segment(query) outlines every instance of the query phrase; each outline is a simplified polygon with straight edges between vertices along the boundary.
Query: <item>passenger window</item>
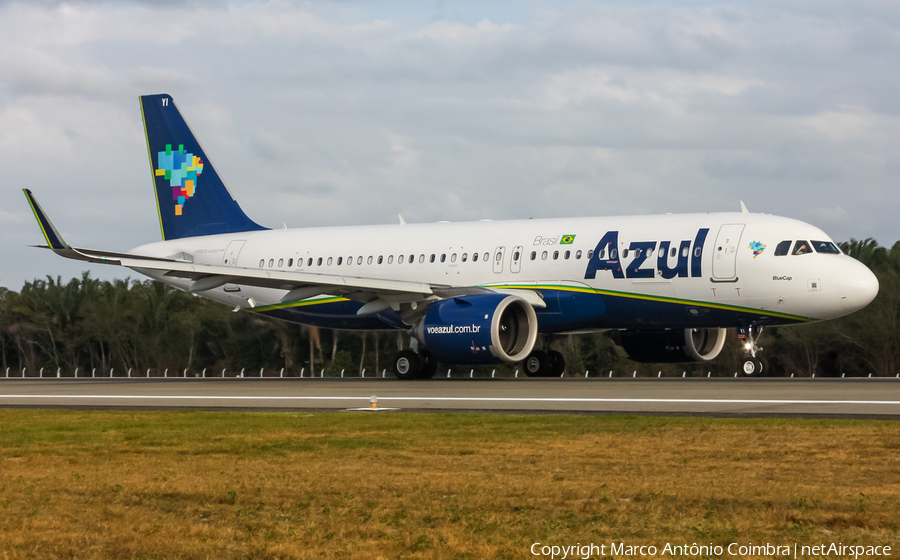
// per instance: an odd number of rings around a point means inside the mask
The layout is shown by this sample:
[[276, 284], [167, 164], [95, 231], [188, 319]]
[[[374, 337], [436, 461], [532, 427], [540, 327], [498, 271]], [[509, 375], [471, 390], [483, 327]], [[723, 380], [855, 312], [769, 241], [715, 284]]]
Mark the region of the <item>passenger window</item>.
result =
[[408, 262], [411, 264], [415, 263], [414, 262], [414, 256], [412, 253], [410, 256], [409, 254]]
[[570, 257], [571, 252], [568, 249], [566, 252], [565, 250], [564, 257], [567, 261]]
[[613, 248], [611, 248], [609, 254], [609, 258], [612, 259], [616, 259], [618, 254], [617, 249]]
[[265, 260], [263, 259], [261, 259], [259, 265], [260, 268], [263, 268], [265, 263]]
[[443, 263], [446, 261], [446, 254], [442, 254], [440, 258], [440, 262]]
[[269, 268], [274, 268], [274, 259], [270, 259], [268, 265]]
[[518, 261], [520, 258], [520, 253], [519, 251], [515, 251], [513, 257], [513, 261]]
[[402, 254], [398, 256], [398, 264], [403, 264], [404, 262], [404, 254], [403, 256]]
[[652, 256], [654, 248], [648, 248], [646, 252], [646, 258], [650, 258]]
[[342, 257], [338, 257], [337, 261], [337, 265], [340, 266], [342, 263], [343, 258]]
[[575, 254], [575, 256], [576, 260], [580, 260], [582, 256], [582, 250], [577, 250]]
[[694, 250], [694, 256], [696, 257], [700, 257], [702, 253], [702, 248], [700, 247], [696, 247]]
[[357, 264], [360, 265], [361, 265], [363, 261], [363, 257], [361, 256], [360, 255], [357, 259]]
[[431, 254], [429, 258], [429, 262], [434, 264], [436, 256], [435, 254]]
[[368, 256], [367, 261], [366, 261], [368, 265], [371, 265], [373, 262], [373, 256]]
[[803, 240], [796, 241], [792, 255], [800, 255], [807, 254], [813, 252], [808, 242]]
[[454, 254], [451, 254], [451, 262], [456, 262], [457, 258], [457, 254], [456, 253], [452, 253]]
[[784, 256], [788, 254], [791, 246], [792, 242], [791, 240], [786, 240], [779, 243], [776, 247], [774, 252], [774, 256]]
[[327, 265], [330, 266], [332, 265], [333, 261], [333, 257], [328, 257], [327, 261]]
[[495, 260], [498, 262], [502, 260], [502, 253], [498, 251], [496, 254]]
[[311, 258], [308, 258], [307, 266], [309, 267], [312, 266], [313, 260], [313, 258], [309, 257]]
[[626, 247], [626, 249], [623, 249], [622, 254], [623, 258], [627, 258], [629, 253], [629, 251]]
[[323, 262], [323, 258], [321, 257], [320, 256], [317, 260], [317, 266], [321, 266]]
[[[687, 246], [686, 246], [682, 249], [681, 253], [682, 257], [687, 257], [689, 252], [689, 250]], [[674, 248], [673, 249], [674, 251]]]
[[[606, 249], [605, 247], [600, 250], [598, 257], [600, 260], [605, 259]], [[591, 256], [591, 251], [589, 251], [588, 256], [589, 259]]]
[[541, 256], [542, 260], [546, 260], [548, 257], [548, 253], [547, 251], [543, 251]]
[[594, 253], [593, 249], [588, 251], [586, 257], [587, 259], [591, 259], [593, 257], [593, 253]]
[[394, 259], [393, 255], [389, 255], [387, 261], [388, 264], [392, 264]]
[[383, 263], [383, 256], [380, 255], [377, 260], [377, 264], [379, 264], [379, 265]]
[[473, 262], [477, 262], [479, 257], [479, 254], [474, 252], [472, 258]]
[[291, 267], [293, 264], [293, 260], [294, 259], [290, 258], [288, 260], [288, 267]]
[[675, 257], [677, 252], [677, 249], [674, 247], [672, 247], [670, 251], [670, 257]]
[[461, 257], [461, 261], [464, 262], [468, 261], [467, 260], [467, 253], [463, 253]]
[[283, 258], [278, 260], [278, 266], [279, 268], [283, 267], [284, 261], [284, 259]]
[[483, 261], [487, 262], [489, 259], [489, 253], [485, 252], [483, 256]]
[[554, 251], [553, 256], [553, 260], [558, 260], [559, 255], [559, 251]]
[[532, 251], [530, 256], [530, 260], [534, 261], [536, 258], [537, 253], [534, 251]]
[[424, 254], [420, 254], [419, 259], [419, 263], [424, 263], [425, 259], [425, 255]]
[[815, 251], [818, 253], [833, 254], [840, 254], [840, 251], [835, 244], [829, 241], [817, 241], [813, 240], [811, 242]]

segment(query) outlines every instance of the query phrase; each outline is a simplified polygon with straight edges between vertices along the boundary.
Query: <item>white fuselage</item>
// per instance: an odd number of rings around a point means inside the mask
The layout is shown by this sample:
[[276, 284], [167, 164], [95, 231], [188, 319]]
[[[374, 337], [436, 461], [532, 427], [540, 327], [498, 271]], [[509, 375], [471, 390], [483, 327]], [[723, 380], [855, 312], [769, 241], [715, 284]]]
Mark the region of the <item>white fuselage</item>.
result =
[[[769, 215], [742, 213], [692, 214], [311, 228], [260, 231], [177, 239], [140, 246], [132, 252], [153, 257], [168, 257], [182, 253], [191, 256], [196, 264], [411, 281], [447, 286], [530, 289], [541, 292], [605, 295], [603, 317], [576, 316], [570, 322], [565, 315], [572, 312], [572, 305], [548, 310], [562, 316], [541, 318], [541, 329], [562, 332], [583, 329], [623, 328], [639, 324], [663, 326], [740, 326], [728, 322], [767, 322], [774, 324], [834, 318], [859, 309], [873, 300], [879, 286], [873, 274], [855, 259], [839, 253], [815, 252], [793, 255], [795, 241], [832, 242], [819, 228], [796, 220]], [[281, 306], [287, 290], [223, 286], [201, 292], [202, 296], [239, 308]], [[186, 290], [192, 282], [137, 268], [139, 272]], [[776, 245], [791, 240], [789, 253], [775, 256]], [[661, 319], [638, 316], [654, 314], [660, 304], [666, 307]], [[307, 304], [328, 298], [317, 296]]]

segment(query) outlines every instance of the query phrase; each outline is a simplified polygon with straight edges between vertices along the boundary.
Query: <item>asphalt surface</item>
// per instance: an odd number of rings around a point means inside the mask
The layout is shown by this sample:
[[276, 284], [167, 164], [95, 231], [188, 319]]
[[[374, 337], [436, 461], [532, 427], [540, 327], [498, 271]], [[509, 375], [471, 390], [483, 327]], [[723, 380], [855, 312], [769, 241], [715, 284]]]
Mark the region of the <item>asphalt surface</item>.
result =
[[0, 378], [0, 407], [9, 408], [319, 410], [371, 409], [371, 398], [376, 396], [378, 408], [406, 411], [460, 411], [604, 414], [633, 413], [637, 414], [780, 417], [802, 416], [900, 419], [900, 378], [795, 379], [671, 378], [656, 379], [576, 378], [550, 379], [442, 379], [406, 381], [391, 379], [316, 379], [154, 378], [144, 379]]

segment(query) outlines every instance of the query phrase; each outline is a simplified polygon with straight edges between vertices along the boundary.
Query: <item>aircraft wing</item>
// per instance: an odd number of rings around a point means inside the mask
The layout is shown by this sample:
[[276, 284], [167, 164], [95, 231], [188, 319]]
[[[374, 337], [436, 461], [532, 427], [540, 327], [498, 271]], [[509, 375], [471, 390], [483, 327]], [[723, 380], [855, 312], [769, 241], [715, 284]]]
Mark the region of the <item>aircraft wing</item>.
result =
[[395, 280], [300, 272], [244, 268], [196, 264], [186, 259], [170, 258], [157, 258], [140, 255], [75, 248], [67, 244], [29, 189], [23, 189], [47, 242], [45, 247], [66, 258], [101, 264], [118, 265], [133, 269], [159, 271], [168, 276], [194, 280], [189, 292], [200, 292], [227, 284], [279, 289], [294, 291], [294, 296], [285, 299], [303, 299], [325, 293], [336, 295], [360, 293], [358, 299], [365, 301], [382, 295], [405, 301], [416, 301], [435, 296], [434, 290], [445, 287], [424, 283]]
[[[302, 272], [196, 264], [190, 255], [181, 254], [163, 258], [125, 253], [76, 248], [67, 243], [29, 190], [23, 189], [48, 244], [38, 247], [47, 248], [64, 257], [93, 263], [123, 266], [140, 272], [155, 271], [170, 277], [193, 280], [188, 292], [198, 293], [228, 284], [286, 290], [282, 303], [297, 301], [325, 294], [345, 297], [365, 304], [357, 313], [361, 315], [376, 313], [389, 308], [400, 311], [400, 304], [489, 293], [505, 293], [519, 295], [534, 307], [547, 307], [537, 291], [518, 289], [494, 289], [477, 286], [454, 286], [389, 279]], [[419, 306], [418, 314], [423, 313], [427, 306]], [[252, 300], [248, 300], [251, 306], [255, 305]]]
[[[140, 271], [158, 271], [167, 276], [193, 280], [189, 292], [200, 292], [229, 284], [286, 290], [282, 302], [297, 301], [323, 294], [338, 295], [366, 304], [359, 314], [374, 313], [390, 307], [398, 310], [401, 303], [496, 292], [488, 288], [476, 287], [453, 287], [446, 285], [387, 279], [277, 270], [255, 269], [199, 264], [178, 255], [167, 258], [158, 258], [141, 255], [75, 248], [67, 244], [28, 188], [23, 189], [48, 244], [43, 246], [66, 258], [101, 264], [117, 265]], [[521, 293], [535, 307], [543, 307], [544, 303], [535, 292]]]

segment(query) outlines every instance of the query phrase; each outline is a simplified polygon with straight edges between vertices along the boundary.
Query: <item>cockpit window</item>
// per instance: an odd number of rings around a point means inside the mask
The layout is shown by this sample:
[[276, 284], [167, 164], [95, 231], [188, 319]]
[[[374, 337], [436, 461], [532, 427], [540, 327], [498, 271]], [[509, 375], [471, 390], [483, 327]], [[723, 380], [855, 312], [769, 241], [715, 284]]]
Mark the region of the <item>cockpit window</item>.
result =
[[840, 254], [839, 249], [835, 245], [835, 244], [829, 241], [816, 241], [811, 241], [813, 247], [817, 253], [834, 254]]
[[796, 241], [792, 255], [801, 255], [805, 254], [812, 253], [812, 249], [808, 241], [802, 240]]
[[781, 242], [776, 246], [774, 254], [776, 256], [786, 256], [789, 252], [792, 241], [790, 240], [786, 240]]

